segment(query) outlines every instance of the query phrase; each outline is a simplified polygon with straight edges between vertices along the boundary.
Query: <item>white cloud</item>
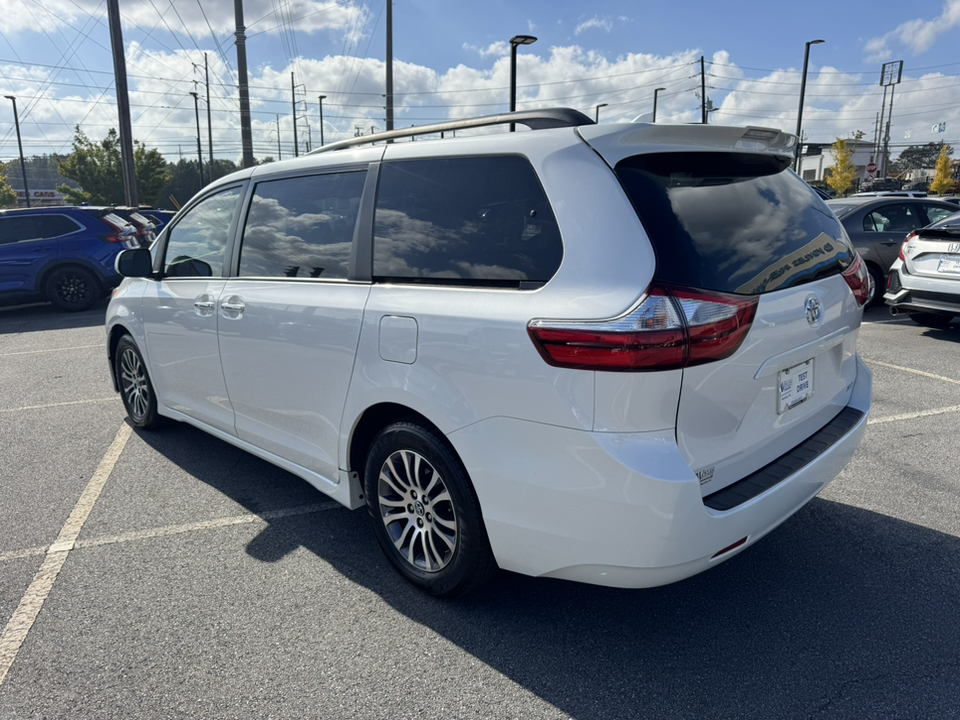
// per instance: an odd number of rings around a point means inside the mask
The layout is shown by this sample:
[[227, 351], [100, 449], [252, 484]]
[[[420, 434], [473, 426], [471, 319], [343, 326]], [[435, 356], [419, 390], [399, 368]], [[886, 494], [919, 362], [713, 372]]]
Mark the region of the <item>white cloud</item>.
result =
[[960, 0], [946, 0], [941, 16], [931, 20], [916, 19], [903, 23], [894, 30], [883, 36], [869, 40], [865, 45], [868, 61], [877, 61], [889, 59], [892, 54], [891, 44], [896, 44], [910, 50], [915, 55], [919, 55], [930, 49], [941, 35], [960, 25]]
[[609, 18], [594, 17], [578, 24], [574, 32], [576, 36], [579, 35], [583, 32], [592, 29], [599, 29], [608, 33], [612, 31], [613, 23]]

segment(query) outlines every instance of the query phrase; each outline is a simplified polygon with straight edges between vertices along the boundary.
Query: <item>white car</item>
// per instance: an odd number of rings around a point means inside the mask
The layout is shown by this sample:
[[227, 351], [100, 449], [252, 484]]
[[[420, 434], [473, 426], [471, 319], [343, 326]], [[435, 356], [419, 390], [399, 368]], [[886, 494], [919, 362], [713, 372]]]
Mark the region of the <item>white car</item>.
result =
[[960, 211], [930, 225], [910, 233], [903, 242], [898, 257], [891, 267], [884, 300], [894, 315], [906, 312], [913, 321], [922, 326], [934, 328], [946, 328], [960, 313]]
[[[855, 349], [870, 279], [840, 224], [810, 187], [790, 170], [796, 138], [776, 130], [692, 125], [597, 124], [577, 110], [555, 109], [486, 117], [347, 140], [299, 158], [243, 170], [209, 185], [178, 214], [151, 248], [124, 252], [117, 265], [126, 278], [108, 307], [106, 322], [110, 366], [133, 425], [150, 430], [171, 419], [187, 422], [296, 474], [349, 508], [367, 507], [377, 539], [399, 573], [430, 594], [455, 597], [480, 585], [499, 569], [620, 587], [648, 587], [680, 580], [733, 557], [783, 522], [822, 490], [848, 462], [864, 433], [871, 400], [871, 376]], [[449, 138], [450, 130], [525, 124], [532, 130]], [[447, 139], [397, 143], [408, 136], [443, 133]]]

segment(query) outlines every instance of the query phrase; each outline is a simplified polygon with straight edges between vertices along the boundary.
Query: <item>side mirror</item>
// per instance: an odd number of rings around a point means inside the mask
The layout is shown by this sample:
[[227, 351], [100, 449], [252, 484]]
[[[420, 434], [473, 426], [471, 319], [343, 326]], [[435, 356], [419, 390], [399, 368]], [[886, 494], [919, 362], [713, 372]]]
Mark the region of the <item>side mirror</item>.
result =
[[153, 260], [150, 251], [146, 248], [124, 249], [117, 257], [115, 263], [115, 269], [122, 277], [150, 277], [153, 273]]

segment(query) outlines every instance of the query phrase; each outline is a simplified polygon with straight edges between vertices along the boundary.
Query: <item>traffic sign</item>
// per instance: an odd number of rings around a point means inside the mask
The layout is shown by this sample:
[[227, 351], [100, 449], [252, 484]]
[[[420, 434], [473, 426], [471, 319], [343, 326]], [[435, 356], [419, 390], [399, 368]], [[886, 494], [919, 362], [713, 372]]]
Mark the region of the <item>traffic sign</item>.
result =
[[877, 167], [876, 163], [872, 162], [871, 162], [866, 165], [866, 169], [868, 173], [872, 174], [876, 171]]

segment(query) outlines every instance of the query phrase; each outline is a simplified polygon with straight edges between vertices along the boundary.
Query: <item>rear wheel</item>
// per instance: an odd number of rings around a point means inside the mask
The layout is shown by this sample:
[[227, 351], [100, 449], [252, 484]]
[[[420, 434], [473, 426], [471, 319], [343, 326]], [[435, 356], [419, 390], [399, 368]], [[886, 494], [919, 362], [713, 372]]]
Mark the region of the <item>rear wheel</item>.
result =
[[141, 354], [130, 335], [124, 335], [118, 343], [114, 357], [115, 371], [122, 399], [131, 423], [136, 427], [148, 430], [156, 429], [164, 425], [166, 419], [158, 414], [156, 396]]
[[927, 313], [910, 313], [910, 319], [917, 324], [927, 328], [940, 329], [944, 329], [951, 323], [955, 316], [951, 314]]
[[872, 281], [872, 291], [864, 307], [870, 307], [881, 302], [885, 292], [886, 282], [882, 271], [876, 266], [868, 263], [867, 267]]
[[57, 307], [63, 311], [74, 312], [88, 309], [101, 297], [102, 289], [96, 277], [91, 271], [79, 266], [68, 266], [55, 269], [46, 280], [45, 289], [46, 298]]
[[439, 597], [456, 597], [474, 590], [492, 577], [497, 569], [483, 522], [477, 498], [464, 466], [444, 438], [415, 419], [394, 423], [381, 431], [372, 445], [366, 461], [364, 490], [374, 532], [388, 559], [405, 578], [427, 593]]

